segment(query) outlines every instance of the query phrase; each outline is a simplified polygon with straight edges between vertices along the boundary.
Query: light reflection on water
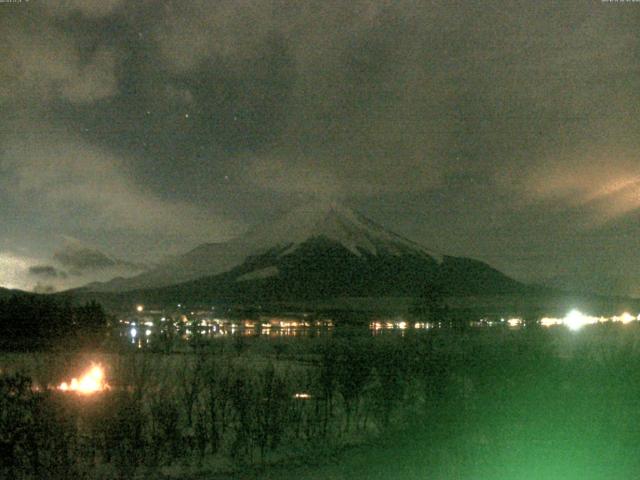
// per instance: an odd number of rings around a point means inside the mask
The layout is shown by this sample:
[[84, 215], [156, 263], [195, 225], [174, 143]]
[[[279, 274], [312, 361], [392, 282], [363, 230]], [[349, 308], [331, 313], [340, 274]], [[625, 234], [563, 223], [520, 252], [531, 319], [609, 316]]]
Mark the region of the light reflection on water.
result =
[[[121, 321], [120, 336], [128, 339], [130, 343], [140, 348], [164, 339], [179, 339], [188, 341], [194, 339], [213, 339], [234, 336], [273, 338], [292, 337], [309, 338], [333, 335], [337, 326], [332, 319], [311, 320], [306, 318], [264, 317], [257, 319], [234, 320], [220, 319], [204, 319], [188, 322], [184, 316], [180, 321], [170, 322], [163, 317], [160, 322], [147, 321]], [[534, 325], [546, 328], [560, 326], [576, 331], [587, 325], [606, 322], [627, 324], [639, 320], [640, 316], [636, 317], [627, 312], [609, 317], [597, 317], [584, 314], [574, 308], [562, 318], [544, 317], [531, 321], [527, 321], [519, 317], [495, 318], [483, 318], [463, 322], [465, 327], [478, 328], [487, 328], [498, 327], [510, 329], [519, 329]], [[408, 332], [422, 332], [450, 327], [462, 324], [449, 321], [418, 321], [399, 316], [393, 317], [378, 317], [354, 327], [367, 331], [373, 336], [391, 334], [404, 336]]]
[[126, 323], [119, 331], [119, 336], [126, 339], [132, 344], [139, 348], [163, 340], [170, 340], [179, 339], [185, 341], [189, 341], [193, 339], [219, 339], [237, 336], [274, 338], [289, 337], [319, 337], [332, 335], [334, 331], [334, 324], [332, 320], [302, 321], [274, 319], [270, 321], [222, 321], [193, 323], [189, 325], [178, 323], [170, 325], [165, 324], [157, 326], [147, 323], [147, 328], [144, 336], [140, 334], [133, 322]]

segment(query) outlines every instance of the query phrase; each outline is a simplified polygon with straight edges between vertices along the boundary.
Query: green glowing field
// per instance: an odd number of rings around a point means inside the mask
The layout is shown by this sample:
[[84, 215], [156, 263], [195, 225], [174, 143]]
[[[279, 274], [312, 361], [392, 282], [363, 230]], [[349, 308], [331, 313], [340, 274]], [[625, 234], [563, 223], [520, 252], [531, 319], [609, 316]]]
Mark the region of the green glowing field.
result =
[[[25, 371], [42, 385], [55, 384], [96, 359], [105, 366], [106, 378], [116, 389], [98, 394], [90, 403], [66, 393], [55, 393], [51, 407], [69, 415], [63, 426], [74, 441], [101, 452], [101, 430], [87, 430], [86, 425], [99, 425], [92, 416], [100, 414], [103, 422], [133, 422], [141, 429], [130, 439], [127, 432], [105, 430], [114, 440], [114, 448], [135, 441], [133, 452], [116, 450], [122, 464], [114, 463], [102, 454], [80, 458], [72, 444], [56, 447], [71, 455], [69, 465], [89, 478], [117, 478], [125, 471], [137, 478], [188, 479], [319, 479], [566, 480], [635, 479], [640, 471], [640, 324], [589, 324], [576, 331], [563, 326], [547, 328], [491, 328], [462, 331], [442, 330], [427, 333], [370, 337], [368, 333], [323, 339], [292, 340], [276, 344], [256, 337], [239, 350], [232, 339], [190, 354], [79, 355], [31, 354], [4, 355], [3, 369]], [[175, 413], [171, 434], [157, 436], [154, 425]], [[216, 450], [203, 427], [219, 429]], [[263, 435], [279, 435], [277, 443], [260, 444]], [[276, 386], [281, 394], [268, 405], [264, 403]], [[194, 442], [203, 433], [200, 451]], [[331, 393], [331, 407], [322, 392]], [[278, 424], [264, 424], [265, 415]], [[48, 453], [46, 442], [39, 447]]]
[[[549, 332], [526, 333], [493, 340], [482, 345], [471, 340], [447, 393], [425, 417], [418, 419], [408, 428], [369, 445], [351, 450], [335, 463], [318, 468], [300, 468], [296, 478], [321, 479], [381, 479], [548, 480], [585, 480], [636, 479], [640, 473], [640, 354], [637, 328], [608, 326], [587, 327], [576, 333], [560, 327]], [[263, 478], [290, 478], [282, 471]]]

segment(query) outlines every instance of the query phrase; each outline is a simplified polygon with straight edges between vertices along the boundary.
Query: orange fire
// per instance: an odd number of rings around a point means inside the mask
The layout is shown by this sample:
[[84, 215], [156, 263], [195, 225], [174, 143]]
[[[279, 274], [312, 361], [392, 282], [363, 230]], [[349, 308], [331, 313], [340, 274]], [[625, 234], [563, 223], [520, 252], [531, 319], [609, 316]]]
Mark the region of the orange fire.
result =
[[85, 395], [90, 395], [94, 393], [110, 389], [109, 385], [104, 380], [104, 369], [99, 365], [94, 364], [84, 375], [79, 378], [72, 378], [71, 383], [63, 382], [56, 388], [64, 392], [74, 392]]

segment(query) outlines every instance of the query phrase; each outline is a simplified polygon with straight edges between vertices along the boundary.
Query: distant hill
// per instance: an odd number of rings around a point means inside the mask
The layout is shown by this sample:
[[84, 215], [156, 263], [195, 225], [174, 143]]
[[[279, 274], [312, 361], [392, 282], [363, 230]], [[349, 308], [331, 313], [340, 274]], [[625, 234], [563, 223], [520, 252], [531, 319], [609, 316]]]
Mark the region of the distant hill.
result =
[[596, 275], [576, 274], [570, 275], [561, 275], [539, 280], [538, 283], [556, 289], [564, 290], [568, 292], [587, 293], [611, 296], [627, 296], [635, 298], [640, 298], [640, 278], [633, 275], [614, 275], [600, 274]]
[[25, 292], [20, 290], [1, 288], [0, 286], [0, 299], [10, 297], [17, 294], [20, 295], [28, 295], [32, 294], [29, 292]]

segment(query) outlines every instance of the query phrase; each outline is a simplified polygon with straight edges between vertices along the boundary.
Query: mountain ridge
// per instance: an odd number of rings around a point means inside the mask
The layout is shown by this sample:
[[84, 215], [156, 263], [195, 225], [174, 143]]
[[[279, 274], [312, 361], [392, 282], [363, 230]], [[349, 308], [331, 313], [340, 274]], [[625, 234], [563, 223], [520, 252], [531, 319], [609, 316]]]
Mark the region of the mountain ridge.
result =
[[509, 293], [521, 291], [525, 286], [481, 261], [440, 254], [389, 230], [363, 215], [340, 205], [330, 203], [321, 205], [303, 205], [270, 222], [253, 227], [243, 236], [227, 242], [202, 244], [164, 266], [129, 279], [114, 280], [111, 284], [95, 286], [85, 290], [103, 292], [138, 293], [172, 301], [211, 301], [217, 298], [266, 299], [296, 299], [359, 296], [419, 296], [426, 290], [433, 287], [454, 294]]
[[158, 288], [181, 283], [203, 277], [220, 274], [230, 270], [251, 256], [258, 255], [279, 246], [288, 245], [291, 250], [311, 238], [325, 236], [343, 245], [353, 253], [359, 255], [361, 250], [373, 253], [383, 246], [397, 254], [403, 252], [417, 250], [437, 259], [443, 256], [388, 230], [364, 216], [338, 204], [328, 203], [305, 204], [277, 218], [273, 221], [260, 224], [247, 231], [244, 235], [225, 242], [213, 242], [201, 244], [183, 254], [166, 261], [154, 268], [133, 277], [114, 279], [108, 282], [95, 282], [82, 288], [93, 291], [116, 292], [149, 288]]

